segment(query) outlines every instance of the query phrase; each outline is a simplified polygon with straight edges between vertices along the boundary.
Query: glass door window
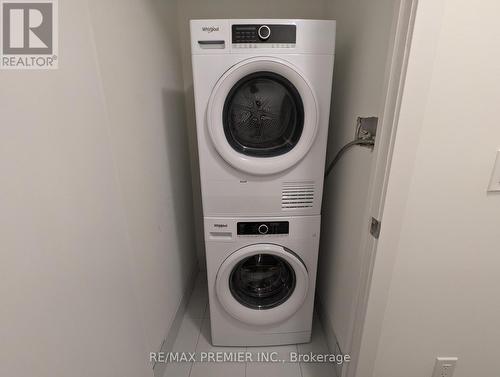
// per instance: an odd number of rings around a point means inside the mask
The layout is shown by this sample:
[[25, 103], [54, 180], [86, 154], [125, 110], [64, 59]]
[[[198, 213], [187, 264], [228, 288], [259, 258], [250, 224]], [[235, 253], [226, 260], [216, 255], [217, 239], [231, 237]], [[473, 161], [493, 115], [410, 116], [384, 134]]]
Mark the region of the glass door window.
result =
[[244, 306], [254, 309], [262, 310], [274, 308], [285, 302], [292, 294], [295, 288], [296, 280], [294, 270], [287, 261], [277, 255], [265, 254], [257, 254], [246, 258], [239, 262], [234, 268], [230, 276], [229, 281], [230, 290], [235, 299]]
[[270, 157], [282, 155], [293, 149], [300, 139], [304, 125], [304, 107], [299, 92], [289, 80], [279, 74], [272, 72], [261, 71], [250, 74], [240, 79], [230, 90], [224, 103], [223, 116], [224, 133], [231, 147], [238, 152], [249, 156], [260, 157]]
[[318, 128], [318, 106], [313, 90], [299, 71], [288, 62], [274, 57], [255, 57], [240, 62], [226, 71], [217, 82], [213, 89], [208, 102], [206, 116], [208, 133], [215, 149], [226, 162], [237, 170], [255, 175], [268, 175], [281, 172], [295, 165], [307, 154], [314, 143]]

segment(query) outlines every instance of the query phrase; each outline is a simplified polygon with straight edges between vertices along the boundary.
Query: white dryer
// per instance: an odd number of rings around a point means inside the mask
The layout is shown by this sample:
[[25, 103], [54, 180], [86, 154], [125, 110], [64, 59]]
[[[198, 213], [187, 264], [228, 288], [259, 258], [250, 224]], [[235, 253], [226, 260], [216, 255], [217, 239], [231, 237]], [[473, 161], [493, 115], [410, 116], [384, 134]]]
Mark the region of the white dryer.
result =
[[207, 271], [212, 341], [213, 345], [246, 346], [258, 346], [301, 343], [310, 341], [313, 310], [320, 223], [320, 216], [300, 216], [287, 218], [278, 217], [260, 218], [205, 218], [205, 231], [207, 262]]
[[335, 21], [254, 19], [250, 20], [192, 20], [190, 25], [195, 104], [204, 216], [288, 216], [320, 214], [330, 105], [335, 41]]

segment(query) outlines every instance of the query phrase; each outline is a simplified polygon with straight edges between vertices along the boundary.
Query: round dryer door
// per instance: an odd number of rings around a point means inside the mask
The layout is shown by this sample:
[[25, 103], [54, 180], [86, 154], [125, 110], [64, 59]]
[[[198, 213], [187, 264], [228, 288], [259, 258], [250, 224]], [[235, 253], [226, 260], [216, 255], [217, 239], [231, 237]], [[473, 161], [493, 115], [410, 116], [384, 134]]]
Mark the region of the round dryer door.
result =
[[229, 256], [220, 267], [216, 279], [216, 291], [219, 302], [230, 315], [245, 323], [259, 325], [266, 325], [280, 322], [290, 317], [303, 305], [308, 289], [308, 275], [307, 270], [302, 261], [291, 251], [281, 246], [273, 244], [256, 244], [241, 248]]
[[210, 98], [207, 113], [208, 130], [216, 150], [228, 163], [238, 170], [257, 175], [266, 175], [280, 172], [293, 166], [305, 156], [313, 144], [317, 131], [318, 108], [314, 94], [306, 80], [291, 64], [280, 59], [267, 57], [249, 59], [234, 66], [223, 75], [216, 85]]

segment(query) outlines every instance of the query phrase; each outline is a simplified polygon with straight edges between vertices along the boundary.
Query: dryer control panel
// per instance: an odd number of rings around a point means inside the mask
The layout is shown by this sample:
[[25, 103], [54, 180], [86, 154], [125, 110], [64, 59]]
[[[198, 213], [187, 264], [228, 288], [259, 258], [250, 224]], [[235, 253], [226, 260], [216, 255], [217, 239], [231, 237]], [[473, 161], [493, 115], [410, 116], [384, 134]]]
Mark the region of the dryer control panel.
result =
[[237, 222], [237, 235], [255, 235], [278, 234], [289, 234], [289, 221], [276, 221], [274, 222]]
[[275, 45], [279, 44], [286, 45], [294, 45], [296, 42], [296, 25], [284, 24], [232, 24], [232, 44], [266, 44]]

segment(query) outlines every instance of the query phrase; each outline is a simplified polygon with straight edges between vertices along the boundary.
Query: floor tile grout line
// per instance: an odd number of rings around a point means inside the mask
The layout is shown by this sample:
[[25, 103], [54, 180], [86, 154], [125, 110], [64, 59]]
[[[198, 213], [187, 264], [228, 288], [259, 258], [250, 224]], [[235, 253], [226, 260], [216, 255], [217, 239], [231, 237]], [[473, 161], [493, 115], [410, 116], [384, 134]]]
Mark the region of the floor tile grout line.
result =
[[304, 377], [302, 367], [302, 362], [299, 362], [299, 366], [300, 374], [301, 377]]
[[[202, 331], [203, 326], [204, 324], [205, 318], [202, 318], [200, 322], [200, 326], [197, 341], [195, 347], [195, 353], [197, 350], [198, 346]], [[194, 366], [194, 362], [192, 362], [190, 368], [189, 372], [188, 377], [191, 377], [192, 370]]]
[[[202, 315], [202, 317], [199, 322], [200, 323], [198, 335], [194, 351], [196, 352], [197, 350], [203, 327], [205, 319], [205, 312], [207, 308], [208, 304], [209, 303], [206, 303]], [[192, 370], [194, 366], [194, 362], [191, 362], [191, 365], [189, 371], [188, 377], [191, 377]], [[202, 284], [198, 281], [204, 278], [199, 274], [198, 273], [197, 280], [197, 285]], [[205, 294], [202, 296], [206, 296], [206, 293], [204, 289], [201, 291]], [[197, 287], [199, 286], [195, 286], [195, 291]], [[186, 312], [185, 315], [187, 314]]]
[[[299, 364], [299, 368], [300, 376], [303, 377], [304, 377], [303, 375], [302, 368], [302, 364], [301, 362], [297, 363]], [[299, 345], [297, 343], [296, 345], [296, 349], [297, 355], [298, 355], [300, 351], [299, 349]]]
[[247, 363], [246, 356], [248, 351], [248, 347], [245, 347], [245, 364], [244, 377], [248, 376], [247, 375]]

